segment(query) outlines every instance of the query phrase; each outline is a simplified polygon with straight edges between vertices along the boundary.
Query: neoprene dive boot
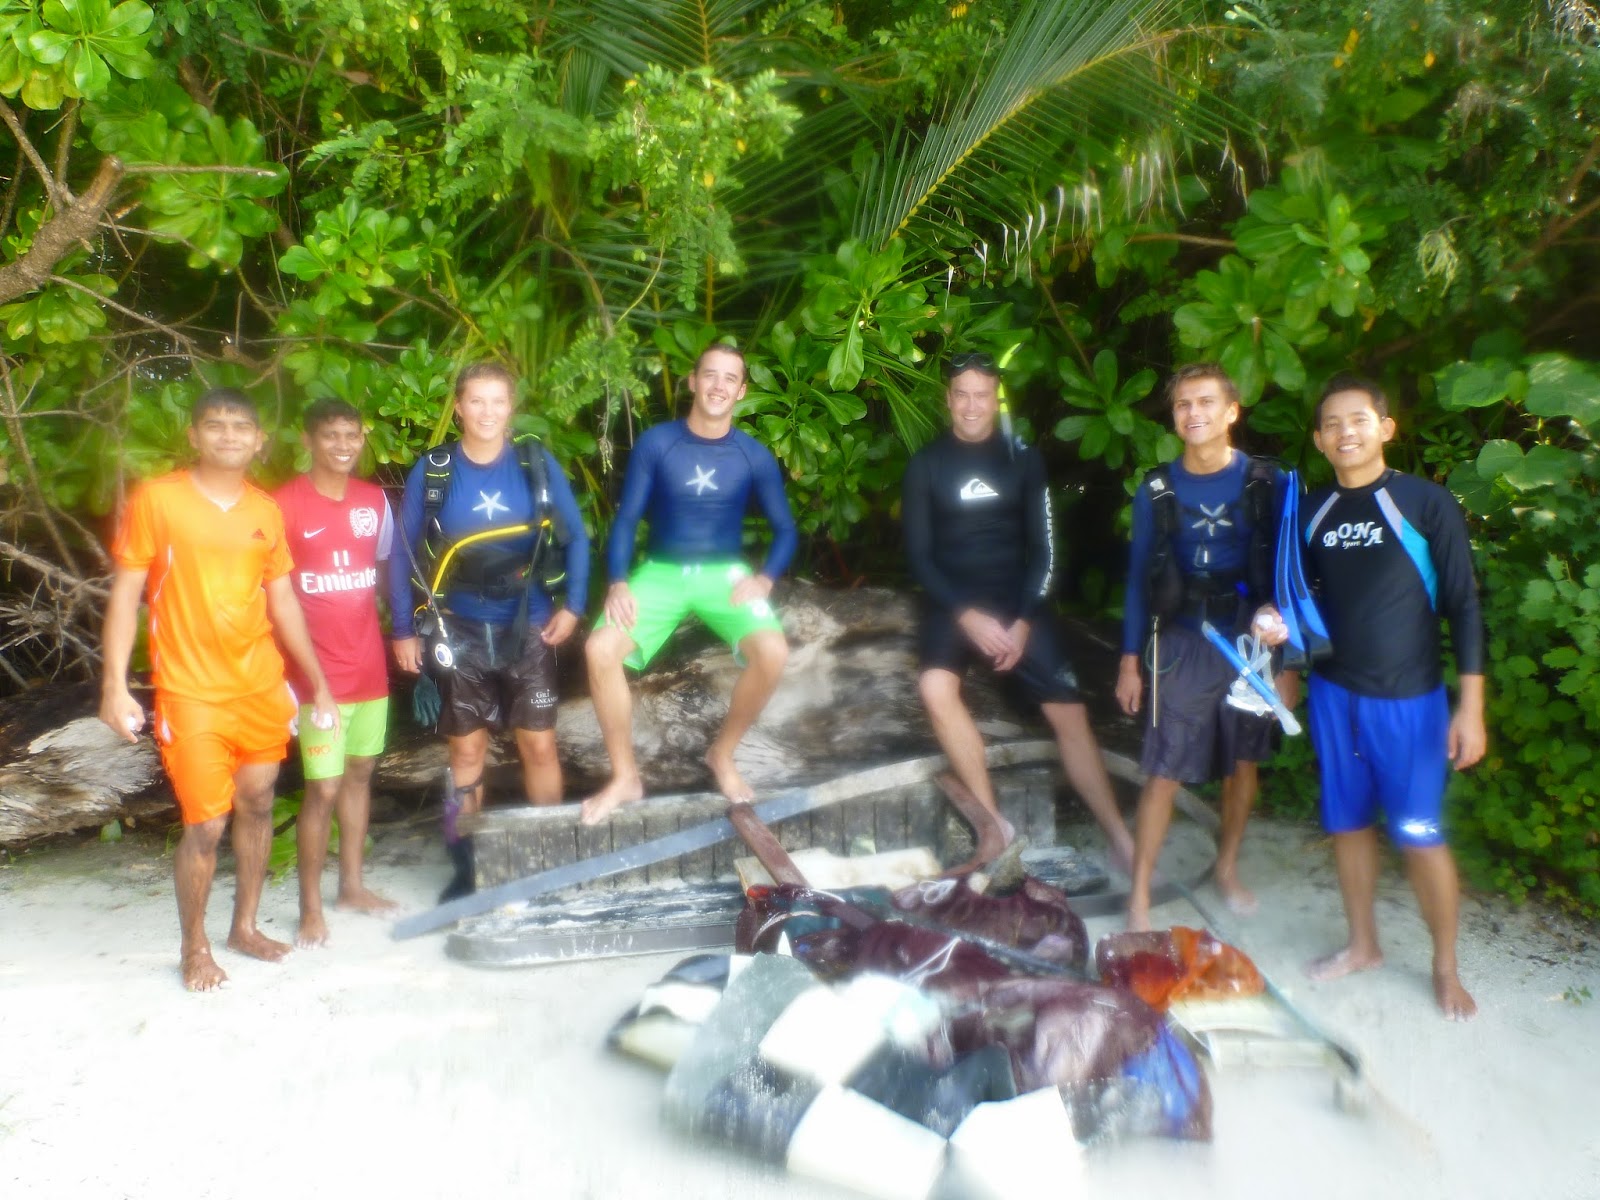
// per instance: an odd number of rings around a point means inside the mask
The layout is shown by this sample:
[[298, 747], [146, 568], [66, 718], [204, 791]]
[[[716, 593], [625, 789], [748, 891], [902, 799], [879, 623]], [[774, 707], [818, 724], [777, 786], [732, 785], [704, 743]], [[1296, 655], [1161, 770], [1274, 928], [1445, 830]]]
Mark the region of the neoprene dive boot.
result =
[[454, 785], [452, 774], [447, 768], [442, 816], [442, 825], [446, 849], [453, 866], [453, 875], [439, 896], [440, 904], [475, 892], [473, 844], [470, 839], [461, 835], [458, 829], [458, 821], [464, 806], [464, 799], [477, 787], [478, 782], [461, 789]]

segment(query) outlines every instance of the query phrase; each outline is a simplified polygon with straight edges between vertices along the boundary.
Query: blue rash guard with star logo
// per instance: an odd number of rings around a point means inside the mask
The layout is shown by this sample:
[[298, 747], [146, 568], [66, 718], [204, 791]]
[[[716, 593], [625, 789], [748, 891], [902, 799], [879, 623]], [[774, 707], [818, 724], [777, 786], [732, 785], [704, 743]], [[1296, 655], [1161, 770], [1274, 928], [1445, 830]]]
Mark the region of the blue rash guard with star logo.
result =
[[628, 579], [639, 521], [649, 522], [646, 557], [654, 561], [685, 564], [741, 558], [744, 519], [753, 497], [770, 525], [772, 540], [760, 573], [775, 580], [787, 568], [797, 547], [798, 533], [786, 496], [781, 469], [771, 453], [743, 431], [736, 429], [717, 439], [697, 437], [682, 419], [649, 428], [635, 444], [627, 465], [619, 505], [607, 547], [607, 567], [612, 583]]
[[[482, 465], [470, 461], [457, 442], [451, 444], [451, 482], [437, 518], [445, 544], [452, 544], [469, 535], [530, 521], [535, 508], [530, 483], [514, 446], [508, 443], [494, 463]], [[549, 451], [542, 448], [551, 502], [563, 518], [570, 540], [566, 548], [566, 607], [581, 617], [587, 595], [589, 568], [589, 539], [567, 477]], [[461, 588], [451, 588], [447, 579], [444, 606], [450, 612], [471, 621], [507, 626], [515, 620], [520, 597], [492, 598]], [[400, 510], [400, 535], [420, 554], [426, 455], [408, 473]], [[390, 594], [394, 639], [414, 636], [414, 597], [408, 567], [390, 571]], [[537, 628], [552, 616], [552, 599], [535, 585], [528, 591], [528, 621]], [[496, 542], [510, 554], [526, 556], [532, 553], [534, 536], [531, 532]], [[406, 563], [402, 551], [394, 556], [397, 563]]]
[[[1253, 528], [1245, 498], [1250, 458], [1235, 448], [1228, 466], [1212, 474], [1198, 475], [1185, 469], [1180, 458], [1166, 467], [1179, 510], [1173, 546], [1177, 568], [1185, 577], [1207, 574], [1220, 578], [1241, 577], [1247, 572]], [[1145, 486], [1136, 489], [1132, 507], [1132, 540], [1124, 610], [1123, 654], [1140, 653], [1151, 627], [1148, 597], [1150, 558], [1155, 549], [1157, 535], [1154, 505]], [[1199, 622], [1190, 614], [1180, 613], [1173, 620], [1198, 632]], [[1284, 481], [1280, 472], [1275, 490], [1280, 492]]]

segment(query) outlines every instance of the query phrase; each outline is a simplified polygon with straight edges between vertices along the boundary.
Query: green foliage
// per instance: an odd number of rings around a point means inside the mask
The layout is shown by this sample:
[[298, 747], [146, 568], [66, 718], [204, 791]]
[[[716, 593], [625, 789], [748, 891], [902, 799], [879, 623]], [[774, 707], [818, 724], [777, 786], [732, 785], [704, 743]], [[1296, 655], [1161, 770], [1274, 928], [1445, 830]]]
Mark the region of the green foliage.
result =
[[1093, 359], [1092, 374], [1085, 375], [1071, 359], [1062, 358], [1060, 365], [1066, 403], [1089, 414], [1064, 417], [1054, 427], [1055, 438], [1075, 443], [1085, 459], [1100, 459], [1115, 469], [1128, 464], [1134, 471], [1125, 482], [1131, 496], [1140, 475], [1155, 464], [1172, 461], [1181, 453], [1182, 445], [1176, 434], [1138, 411], [1136, 404], [1151, 393], [1157, 378], [1155, 371], [1145, 369], [1119, 385], [1115, 353], [1104, 349]]
[[[1489, 640], [1488, 707], [1491, 746], [1484, 766], [1462, 777], [1457, 789], [1460, 832], [1467, 861], [1499, 888], [1519, 897], [1540, 886], [1548, 896], [1590, 912], [1600, 906], [1600, 759], [1593, 750], [1600, 735], [1600, 531], [1593, 520], [1600, 493], [1600, 454], [1595, 447], [1595, 381], [1591, 368], [1550, 354], [1504, 364], [1506, 375], [1538, 380], [1543, 418], [1528, 448], [1504, 439], [1486, 442], [1475, 461], [1457, 472], [1474, 471], [1486, 487], [1465, 492], [1481, 519], [1479, 566]], [[1475, 400], [1483, 391], [1457, 363], [1442, 374]]]
[[[1556, 7], [1469, 0], [1241, 0], [1221, 16], [1169, 0], [895, 0], [852, 6], [821, 0], [126, 0], [0, 0], [0, 161], [19, 164], [0, 193], [0, 501], [17, 536], [79, 576], [98, 560], [88, 519], [114, 510], [129, 482], [183, 460], [188, 403], [206, 385], [249, 388], [273, 428], [267, 482], [301, 464], [294, 425], [311, 398], [348, 398], [370, 422], [371, 466], [392, 485], [424, 446], [449, 435], [453, 376], [469, 360], [500, 360], [523, 380], [517, 425], [553, 445], [600, 529], [635, 431], [678, 411], [675, 384], [714, 335], [747, 349], [751, 381], [738, 419], [779, 454], [807, 540], [803, 563], [855, 578], [900, 558], [892, 507], [905, 457], [943, 425], [936, 361], [953, 350], [1015, 351], [1004, 381], [1019, 428], [1040, 430], [1070, 516], [1079, 596], [1122, 569], [1113, 531], [1133, 477], [1178, 451], [1156, 383], [1178, 361], [1217, 357], [1242, 385], [1249, 447], [1326, 476], [1306, 425], [1321, 380], [1356, 367], [1380, 378], [1400, 414], [1392, 463], [1449, 482], [1473, 516], [1497, 658], [1490, 689], [1497, 767], [1463, 777], [1463, 847], [1504, 888], [1541, 888], [1593, 909], [1591, 735], [1589, 527], [1600, 367], [1571, 355], [1589, 335], [1600, 256], [1600, 66], [1594, 31]], [[127, 166], [95, 228], [47, 263], [18, 264], [114, 154]], [[7, 587], [38, 583], [1, 549]], [[1307, 780], [1301, 745], [1276, 778]]]
[[64, 99], [94, 99], [105, 93], [112, 83], [112, 72], [129, 79], [145, 78], [157, 64], [146, 48], [154, 13], [141, 0], [127, 0], [113, 8], [107, 0], [0, 0], [0, 95], [17, 96], [31, 109], [56, 109]]

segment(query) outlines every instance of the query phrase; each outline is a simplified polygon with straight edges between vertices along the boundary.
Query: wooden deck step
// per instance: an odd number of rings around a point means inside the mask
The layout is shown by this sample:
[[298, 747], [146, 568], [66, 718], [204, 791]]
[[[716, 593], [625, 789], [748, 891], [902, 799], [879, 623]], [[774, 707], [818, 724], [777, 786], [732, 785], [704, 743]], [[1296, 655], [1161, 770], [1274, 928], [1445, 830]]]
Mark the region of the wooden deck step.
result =
[[[590, 828], [579, 823], [579, 806], [495, 808], [461, 822], [474, 843], [476, 883], [480, 890], [658, 837], [723, 815], [727, 804], [719, 795], [703, 793], [649, 798], [618, 810], [608, 821]], [[789, 851], [818, 847], [845, 856], [926, 845], [943, 863], [958, 861], [970, 854], [970, 830], [930, 780], [898, 786], [777, 823], [774, 832]], [[1044, 765], [998, 768], [992, 774], [1002, 814], [1035, 845], [1054, 845], [1056, 833], [1055, 787], [1057, 771]], [[694, 883], [736, 880], [735, 860], [747, 853], [741, 843], [726, 843], [587, 886], [597, 888], [634, 888], [680, 882]]]

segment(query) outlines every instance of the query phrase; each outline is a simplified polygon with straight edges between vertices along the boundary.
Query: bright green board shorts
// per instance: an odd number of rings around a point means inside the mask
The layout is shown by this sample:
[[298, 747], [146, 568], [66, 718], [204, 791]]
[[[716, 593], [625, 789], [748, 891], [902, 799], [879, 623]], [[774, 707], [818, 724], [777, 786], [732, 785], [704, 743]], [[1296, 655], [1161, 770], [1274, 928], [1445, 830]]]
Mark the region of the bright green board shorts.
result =
[[[695, 615], [719, 637], [737, 650], [738, 643], [751, 633], [767, 630], [782, 631], [782, 624], [768, 600], [761, 600], [738, 606], [731, 604], [731, 591], [737, 582], [753, 573], [746, 564], [736, 559], [694, 564], [645, 561], [628, 581], [637, 609], [635, 626], [627, 632], [637, 648], [625, 659], [626, 665], [642, 671], [686, 616]], [[603, 616], [595, 627], [600, 628], [609, 623]]]
[[378, 757], [384, 750], [389, 700], [385, 697], [368, 701], [338, 705], [340, 724], [336, 731], [322, 731], [312, 723], [313, 705], [302, 705], [299, 712], [298, 729], [304, 776], [307, 780], [337, 779], [344, 773], [346, 757]]

